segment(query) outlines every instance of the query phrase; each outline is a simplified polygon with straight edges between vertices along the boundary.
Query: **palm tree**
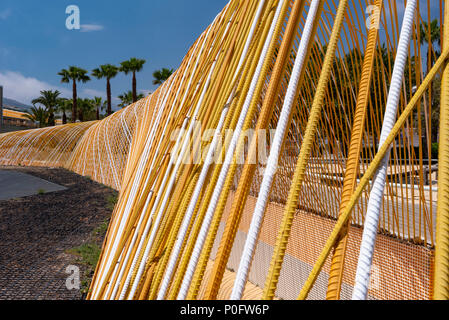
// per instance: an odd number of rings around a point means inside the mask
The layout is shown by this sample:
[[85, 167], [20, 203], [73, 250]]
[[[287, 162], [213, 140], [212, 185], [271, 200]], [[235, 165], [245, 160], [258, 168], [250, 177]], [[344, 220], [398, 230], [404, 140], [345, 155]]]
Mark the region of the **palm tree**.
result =
[[77, 108], [77, 82], [85, 83], [90, 80], [90, 77], [87, 75], [88, 71], [74, 66], [70, 66], [68, 70], [64, 69], [58, 73], [62, 78], [61, 82], [66, 83], [73, 82], [73, 95], [72, 118], [72, 123], [76, 122]]
[[95, 97], [92, 101], [94, 108], [95, 106], [96, 112], [96, 120], [100, 120], [100, 111], [104, 109], [106, 106], [106, 102], [103, 101], [101, 97]]
[[[117, 97], [121, 100], [121, 102], [118, 106], [123, 108], [133, 103], [134, 98], [133, 97], [134, 95], [132, 91], [129, 91], [122, 94]], [[137, 100], [143, 99], [144, 97], [144, 95], [142, 94], [138, 94], [137, 96]]]
[[67, 117], [66, 112], [71, 110], [73, 106], [73, 102], [71, 99], [62, 98], [58, 99], [58, 101], [57, 111], [62, 113], [62, 122], [63, 124], [67, 124]]
[[30, 120], [34, 122], [38, 122], [39, 124], [39, 128], [42, 128], [46, 126], [49, 115], [47, 110], [45, 109], [46, 108], [33, 106], [24, 116]]
[[153, 82], [154, 85], [162, 84], [164, 82], [171, 76], [174, 71], [174, 69], [171, 69], [163, 68], [160, 70], [156, 70], [153, 74], [154, 79]]
[[[436, 60], [436, 59], [440, 54], [437, 49], [434, 48], [436, 43], [440, 49], [441, 47], [441, 36], [439, 24], [437, 19], [436, 19], [432, 21], [431, 20], [430, 25], [426, 22], [420, 23], [420, 39], [421, 45], [427, 44], [427, 72], [429, 72]], [[438, 118], [439, 116], [439, 110], [440, 102], [439, 95], [436, 96], [431, 94], [429, 97], [429, 103], [432, 107], [432, 114], [436, 113], [435, 117]], [[439, 125], [432, 129], [432, 135], [431, 139], [436, 142], [438, 140], [439, 132]], [[436, 80], [434, 79], [429, 86], [429, 92], [434, 92], [434, 83]], [[425, 146], [425, 150], [429, 150], [427, 146]], [[432, 118], [433, 114], [428, 117]], [[425, 112], [428, 110], [422, 110]], [[430, 39], [429, 36], [429, 31], [430, 33]]]
[[81, 122], [93, 120], [95, 117], [95, 108], [94, 101], [90, 99], [86, 98], [84, 99], [79, 99], [79, 118]]
[[[428, 22], [423, 22], [420, 26], [420, 39], [421, 45], [427, 44], [428, 46], [427, 55], [428, 59], [427, 61], [431, 63], [427, 68], [428, 72], [433, 65], [435, 60], [435, 54], [438, 52], [434, 48], [435, 42], [440, 48], [441, 44], [441, 39], [440, 28], [438, 24], [438, 20], [436, 19], [430, 22], [430, 28]], [[430, 40], [429, 37], [429, 28], [430, 30]]]
[[60, 93], [58, 90], [52, 91], [54, 90], [44, 90], [40, 91], [41, 96], [31, 101], [33, 105], [38, 104], [39, 104], [45, 107], [48, 113], [48, 119], [47, 123], [50, 127], [55, 125], [55, 118], [54, 113], [58, 106], [58, 101]]
[[98, 68], [93, 70], [92, 73], [93, 76], [99, 79], [106, 78], [107, 82], [107, 114], [109, 117], [112, 113], [112, 103], [110, 80], [116, 76], [119, 70], [116, 66], [109, 64], [105, 64], [107, 65], [102, 65]]
[[132, 81], [132, 102], [136, 102], [138, 100], [137, 89], [136, 72], [140, 72], [142, 70], [143, 66], [146, 62], [146, 60], [134, 58], [131, 58], [130, 60], [122, 62], [121, 64], [120, 71], [125, 73], [126, 75], [131, 72], [132, 72], [133, 76]]

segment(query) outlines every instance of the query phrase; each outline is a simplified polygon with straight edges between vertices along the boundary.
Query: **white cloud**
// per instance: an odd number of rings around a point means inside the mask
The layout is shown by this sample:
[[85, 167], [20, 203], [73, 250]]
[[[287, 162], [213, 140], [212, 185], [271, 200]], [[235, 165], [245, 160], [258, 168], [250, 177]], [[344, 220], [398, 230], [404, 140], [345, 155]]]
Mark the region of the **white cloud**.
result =
[[145, 95], [146, 96], [150, 95], [152, 92], [151, 90], [147, 90], [143, 89], [138, 91], [140, 92], [138, 93], [141, 93]]
[[[86, 88], [84, 89], [82, 89], [78, 95], [83, 98], [89, 98], [91, 99], [95, 97], [101, 97], [105, 102], [106, 100], [106, 90], [103, 91], [94, 89]], [[113, 103], [111, 104], [116, 104], [120, 102], [120, 99], [113, 94], [111, 98], [112, 98], [111, 102]]]
[[0, 20], [5, 20], [11, 15], [12, 11], [12, 10], [8, 8], [9, 9], [5, 9], [1, 11], [0, 12]]
[[[66, 87], [62, 86], [56, 86], [32, 77], [27, 77], [18, 72], [10, 71], [0, 72], [0, 83], [4, 88], [4, 96], [11, 99], [30, 105], [32, 100], [40, 96], [40, 91], [45, 90], [57, 90], [61, 92], [61, 97], [72, 98], [71, 84]], [[97, 96], [106, 100], [106, 93], [105, 91], [88, 88], [79, 88], [78, 97], [83, 98], [93, 98]], [[113, 106], [121, 101], [113, 94], [112, 99]]]
[[105, 96], [105, 92], [99, 90], [91, 89], [83, 89], [82, 91], [82, 95], [84, 95], [90, 98], [96, 97], [100, 97], [104, 98]]
[[13, 99], [26, 104], [31, 104], [31, 100], [32, 100], [39, 96], [41, 90], [57, 90], [61, 92], [61, 96], [66, 97], [70, 97], [72, 92], [68, 89], [63, 87], [58, 87], [31, 77], [27, 77], [18, 72], [7, 71], [5, 72], [0, 72], [0, 83], [4, 88], [4, 96], [8, 98]]
[[79, 27], [81, 27], [81, 32], [89, 32], [100, 31], [104, 29], [104, 27], [103, 25], [93, 24], [83, 24]]

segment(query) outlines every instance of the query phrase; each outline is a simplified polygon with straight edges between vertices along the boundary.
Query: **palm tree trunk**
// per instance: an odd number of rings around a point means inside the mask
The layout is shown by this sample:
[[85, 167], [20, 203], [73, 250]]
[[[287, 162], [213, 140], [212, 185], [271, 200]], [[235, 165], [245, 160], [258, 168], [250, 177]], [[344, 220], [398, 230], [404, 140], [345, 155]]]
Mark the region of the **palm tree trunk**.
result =
[[62, 123], [65, 124], [67, 124], [67, 117], [65, 111], [63, 111]]
[[[438, 142], [439, 130], [439, 125], [432, 126], [431, 124], [431, 131], [432, 129], [431, 136], [431, 143]], [[429, 122], [432, 123], [432, 114], [434, 111], [434, 99], [439, 97], [437, 97], [433, 96], [431, 100], [431, 107], [430, 109], [432, 110], [429, 115], [430, 119]], [[434, 54], [431, 54], [430, 59], [431, 63], [431, 67], [432, 66], [436, 63]], [[429, 91], [432, 96], [434, 87], [434, 85], [433, 81], [432, 81], [429, 86]], [[432, 47], [432, 53], [436, 52], [433, 49], [433, 45]]]
[[54, 114], [52, 110], [50, 110], [48, 121], [48, 125], [50, 126], [54, 126], [55, 124], [55, 119]]
[[107, 113], [109, 117], [112, 113], [111, 99], [111, 92], [110, 79], [107, 79]]
[[76, 80], [73, 80], [73, 98], [72, 115], [72, 123], [74, 123], [76, 122], [77, 108], [77, 93]]
[[99, 120], [100, 120], [100, 109], [97, 105], [96, 112], [96, 119]]
[[132, 85], [133, 93], [133, 103], [137, 102], [137, 88], [136, 77], [136, 73], [134, 70], [133, 75], [133, 81]]

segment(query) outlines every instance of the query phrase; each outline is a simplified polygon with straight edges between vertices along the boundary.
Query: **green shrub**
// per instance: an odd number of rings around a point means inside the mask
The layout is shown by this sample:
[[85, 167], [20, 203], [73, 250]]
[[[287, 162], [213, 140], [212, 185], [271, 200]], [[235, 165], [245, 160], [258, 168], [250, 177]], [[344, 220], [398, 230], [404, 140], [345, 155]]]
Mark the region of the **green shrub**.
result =
[[94, 230], [93, 235], [96, 236], [104, 236], [106, 234], [109, 224], [109, 219], [107, 219]]
[[87, 243], [69, 250], [69, 252], [76, 255], [80, 257], [80, 262], [90, 268], [95, 268], [99, 258], [101, 252], [101, 248], [96, 244], [92, 243]]
[[75, 255], [79, 257], [79, 262], [86, 266], [86, 271], [82, 279], [81, 293], [87, 294], [90, 286], [91, 280], [93, 275], [101, 253], [101, 248], [94, 243], [87, 243], [77, 247], [69, 250], [67, 252]]
[[439, 144], [437, 143], [432, 143], [432, 159], [438, 159], [439, 148]]
[[107, 199], [107, 206], [106, 206], [109, 210], [113, 211], [118, 201], [118, 196], [114, 195], [109, 195]]

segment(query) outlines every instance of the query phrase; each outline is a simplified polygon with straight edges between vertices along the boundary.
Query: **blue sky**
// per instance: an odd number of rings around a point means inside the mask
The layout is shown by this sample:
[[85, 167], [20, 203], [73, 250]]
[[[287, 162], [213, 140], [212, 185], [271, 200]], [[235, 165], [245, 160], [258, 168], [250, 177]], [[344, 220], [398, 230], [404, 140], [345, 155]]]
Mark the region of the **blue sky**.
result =
[[[132, 57], [142, 58], [147, 60], [144, 70], [138, 74], [138, 89], [147, 92], [156, 89], [152, 84], [152, 72], [163, 67], [177, 68], [188, 49], [226, 4], [228, 0], [129, 0], [125, 1], [93, 0], [40, 0], [2, 0], [0, 4], [0, 85], [4, 86], [5, 96], [29, 104], [31, 99], [39, 94], [39, 90], [52, 88], [62, 91], [64, 95], [70, 96], [71, 86], [61, 83], [57, 73], [70, 65], [75, 65], [90, 71], [103, 63], [117, 64]], [[94, 79], [86, 84], [80, 84], [79, 95], [85, 97], [91, 97], [95, 95], [105, 96], [105, 81]], [[65, 12], [68, 5], [77, 5], [80, 10], [82, 30], [67, 30], [65, 23], [68, 16]], [[131, 77], [121, 74], [112, 81], [112, 90], [115, 97], [131, 88]]]
[[[56, 74], [62, 69], [74, 64], [90, 71], [102, 64], [109, 63], [118, 65], [122, 61], [134, 57], [142, 58], [147, 60], [144, 70], [138, 74], [138, 89], [146, 93], [154, 90], [152, 72], [163, 67], [177, 68], [188, 49], [226, 4], [229, 0], [129, 0], [125, 1], [97, 0], [0, 0], [0, 85], [4, 86], [5, 96], [28, 104], [44, 89], [56, 89], [62, 92], [64, 96], [71, 97], [71, 86], [60, 82], [60, 77]], [[93, 79], [89, 83], [79, 85], [79, 93], [81, 97], [105, 96], [105, 81]], [[76, 5], [80, 8], [82, 30], [67, 30], [65, 23], [68, 16], [65, 11], [68, 5]], [[118, 104], [117, 96], [131, 88], [131, 77], [121, 74], [112, 81], [113, 103]], [[439, 1], [431, 0], [432, 18], [438, 17]], [[404, 8], [403, 1], [398, 1], [398, 12], [401, 22]], [[426, 0], [420, 0], [422, 14], [426, 17]], [[390, 21], [388, 7], [385, 20]], [[381, 30], [380, 37], [384, 39], [385, 30]]]

